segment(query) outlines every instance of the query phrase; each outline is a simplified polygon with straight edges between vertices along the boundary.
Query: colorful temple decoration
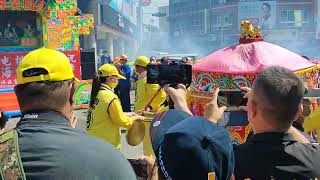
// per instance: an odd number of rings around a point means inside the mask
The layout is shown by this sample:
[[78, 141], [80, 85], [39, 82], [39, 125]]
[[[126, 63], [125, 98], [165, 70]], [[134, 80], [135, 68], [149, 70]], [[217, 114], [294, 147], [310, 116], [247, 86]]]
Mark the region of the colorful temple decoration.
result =
[[87, 108], [90, 102], [91, 93], [91, 89], [92, 83], [91, 81], [81, 81], [81, 82], [78, 87], [74, 94], [74, 98], [75, 106], [76, 109], [81, 108]]
[[[79, 41], [79, 35], [86, 35], [90, 34], [90, 30], [94, 25], [94, 19], [93, 15], [88, 14], [82, 15], [75, 15], [78, 11], [77, 4], [77, 0], [0, 0], [0, 10], [11, 11], [33, 11], [37, 12], [37, 18], [39, 19], [37, 23], [37, 29], [43, 29], [40, 32], [42, 34], [43, 46], [48, 48], [57, 49], [62, 51], [79, 50], [80, 46]], [[20, 46], [29, 45], [27, 40], [22, 39]], [[36, 42], [36, 34], [39, 34], [38, 30], [31, 38], [35, 38], [33, 44], [37, 44]], [[35, 26], [33, 30], [34, 32], [36, 27]]]
[[[241, 86], [251, 87], [258, 74], [266, 67], [276, 65], [285, 67], [295, 72], [303, 78], [309, 87], [314, 87], [318, 84], [319, 70], [318, 66], [305, 59], [299, 55], [276, 45], [270, 43], [264, 42], [258, 27], [253, 27], [250, 22], [244, 21], [240, 24], [243, 29], [241, 34], [240, 43], [217, 51], [203, 58], [193, 66], [193, 83], [191, 84], [188, 99], [188, 103], [191, 110], [195, 115], [203, 115], [205, 105], [211, 100], [212, 94], [216, 88], [220, 87], [220, 91], [240, 91]], [[251, 128], [245, 124], [240, 123], [238, 126], [226, 127], [231, 133], [232, 138], [239, 143], [244, 143]]]
[[[319, 124], [320, 116], [320, 99], [316, 98], [314, 99], [310, 99], [311, 103], [311, 112], [310, 116], [306, 117], [303, 125], [305, 129], [306, 132], [308, 132], [308, 134], [319, 142], [320, 142], [320, 122]], [[319, 88], [320, 86], [320, 65], [317, 61], [318, 69], [314, 69], [313, 71], [309, 73], [305, 73], [305, 75], [301, 75], [305, 78], [303, 79], [308, 79], [309, 77], [313, 77], [313, 74], [317, 74], [315, 75], [319, 78], [317, 79], [313, 80], [318, 82], [313, 84], [309, 83], [308, 84], [310, 88]]]
[[308, 134], [319, 142], [320, 140], [320, 125], [319, 121], [320, 117], [320, 108], [319, 103], [320, 105], [320, 100], [318, 99], [313, 99], [315, 100], [311, 100], [311, 107], [312, 112], [310, 116], [306, 117], [306, 118], [303, 125], [305, 129], [305, 130]]
[[[0, 88], [0, 108], [18, 115], [19, 107], [15, 96], [12, 89], [16, 83], [16, 76], [15, 71], [19, 62], [28, 52], [38, 48], [43, 47], [59, 50], [68, 56], [76, 77], [81, 78], [80, 45], [79, 37], [82, 35], [89, 35], [91, 30], [94, 26], [94, 17], [90, 14], [82, 14], [78, 9], [76, 0], [0, 0]], [[88, 93], [87, 87], [88, 82], [84, 81], [79, 87], [75, 96], [76, 107], [81, 108], [87, 106], [88, 100], [86, 93]]]

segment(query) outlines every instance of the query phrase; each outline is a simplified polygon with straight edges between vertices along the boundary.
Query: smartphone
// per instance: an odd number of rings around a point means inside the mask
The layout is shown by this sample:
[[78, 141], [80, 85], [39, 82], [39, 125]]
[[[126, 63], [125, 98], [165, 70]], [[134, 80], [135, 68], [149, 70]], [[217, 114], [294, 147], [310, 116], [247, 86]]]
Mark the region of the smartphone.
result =
[[240, 106], [246, 106], [247, 104], [247, 98], [244, 98], [245, 92], [243, 91], [220, 91], [218, 95], [218, 105], [219, 107], [224, 106], [228, 107], [227, 111], [238, 111]]
[[311, 88], [310, 89], [306, 89], [305, 96], [304, 94], [304, 99], [310, 99], [308, 100], [315, 99], [320, 99], [320, 90], [319, 88], [315, 89]]
[[130, 163], [135, 173], [138, 177], [144, 178], [148, 178], [147, 170], [147, 166], [146, 162], [142, 161], [143, 160], [132, 159], [128, 159], [128, 160]]
[[224, 114], [222, 118], [218, 123], [218, 125], [223, 126], [245, 126], [249, 124], [247, 113], [248, 112], [242, 111], [230, 111], [228, 112], [224, 112]]
[[192, 77], [192, 66], [188, 64], [151, 64], [147, 66], [147, 83], [150, 84], [157, 84], [161, 85], [172, 84], [183, 84], [187, 86], [191, 85]]

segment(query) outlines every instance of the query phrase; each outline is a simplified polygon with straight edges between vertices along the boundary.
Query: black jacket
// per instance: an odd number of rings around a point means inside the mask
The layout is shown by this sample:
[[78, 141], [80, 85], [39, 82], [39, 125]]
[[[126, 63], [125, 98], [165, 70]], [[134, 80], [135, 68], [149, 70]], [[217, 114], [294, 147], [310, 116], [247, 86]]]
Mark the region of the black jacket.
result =
[[281, 180], [285, 179], [292, 180], [309, 179], [307, 180], [318, 178], [320, 177], [320, 146], [312, 144], [303, 144], [295, 141], [291, 135], [287, 133], [263, 133], [252, 135], [245, 144], [239, 145], [234, 147], [235, 159], [235, 173], [236, 179], [246, 179], [246, 178], [263, 180], [264, 179], [277, 179]]
[[63, 116], [54, 112], [44, 112], [25, 115], [17, 125], [17, 129], [19, 138], [19, 145], [21, 158], [23, 166], [27, 179], [36, 180], [50, 179], [69, 180], [75, 179], [80, 180], [89, 180], [93, 179], [98, 180], [111, 179], [118, 180], [136, 179], [135, 175], [128, 161], [111, 145], [103, 141], [87, 135], [81, 131], [70, 127], [68, 120]]

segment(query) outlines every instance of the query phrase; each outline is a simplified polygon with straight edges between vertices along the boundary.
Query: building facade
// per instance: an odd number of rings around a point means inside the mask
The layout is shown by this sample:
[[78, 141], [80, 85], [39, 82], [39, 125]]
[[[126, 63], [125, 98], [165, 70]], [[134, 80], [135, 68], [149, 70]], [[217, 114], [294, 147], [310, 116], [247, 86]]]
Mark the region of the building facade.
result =
[[158, 21], [159, 19], [159, 24], [143, 24], [143, 35], [141, 49], [140, 53], [147, 56], [162, 56], [162, 54], [164, 54], [169, 53], [171, 48], [169, 42], [169, 30], [170, 32], [169, 23], [169, 5], [165, 6], [158, 7], [158, 10], [153, 12], [152, 16], [154, 16]]
[[261, 28], [266, 41], [275, 43], [304, 55], [315, 56], [314, 47], [320, 44], [316, 39], [317, 26], [316, 23], [317, 18], [316, 13], [317, 7], [316, 0], [225, 0], [172, 0], [169, 3], [170, 16], [169, 20], [170, 24], [170, 33], [172, 41], [183, 43], [187, 41], [191, 44], [189, 49], [199, 50], [201, 54], [207, 54], [213, 51], [231, 44], [238, 42], [240, 33], [240, 22], [243, 20], [249, 20], [255, 25], [259, 25]]
[[123, 54], [127, 54], [129, 58], [134, 58], [136, 55], [138, 44], [135, 34], [136, 33], [137, 15], [137, 5], [136, 1], [131, 0], [127, 1], [121, 1], [121, 6], [117, 1], [111, 0], [78, 0], [78, 2], [84, 12], [90, 12], [94, 14], [95, 18], [95, 32], [90, 36], [82, 40], [82, 44], [84, 49], [96, 49], [96, 54], [99, 55], [106, 49], [108, 53], [112, 58]]
[[170, 28], [169, 19], [169, 6], [162, 6], [158, 8], [159, 13], [161, 13], [165, 15], [161, 17], [159, 17], [159, 31], [162, 32], [169, 32]]

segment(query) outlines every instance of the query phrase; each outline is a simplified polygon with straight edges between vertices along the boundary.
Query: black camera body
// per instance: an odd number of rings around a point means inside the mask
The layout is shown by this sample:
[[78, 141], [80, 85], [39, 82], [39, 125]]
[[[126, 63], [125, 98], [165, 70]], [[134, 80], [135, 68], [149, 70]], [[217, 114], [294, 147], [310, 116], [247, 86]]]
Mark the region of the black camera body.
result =
[[170, 64], [149, 64], [147, 67], [147, 83], [150, 84], [158, 84], [161, 86], [168, 84], [171, 85], [183, 84], [189, 87], [192, 81], [192, 66], [188, 64], [184, 64], [172, 63]]

